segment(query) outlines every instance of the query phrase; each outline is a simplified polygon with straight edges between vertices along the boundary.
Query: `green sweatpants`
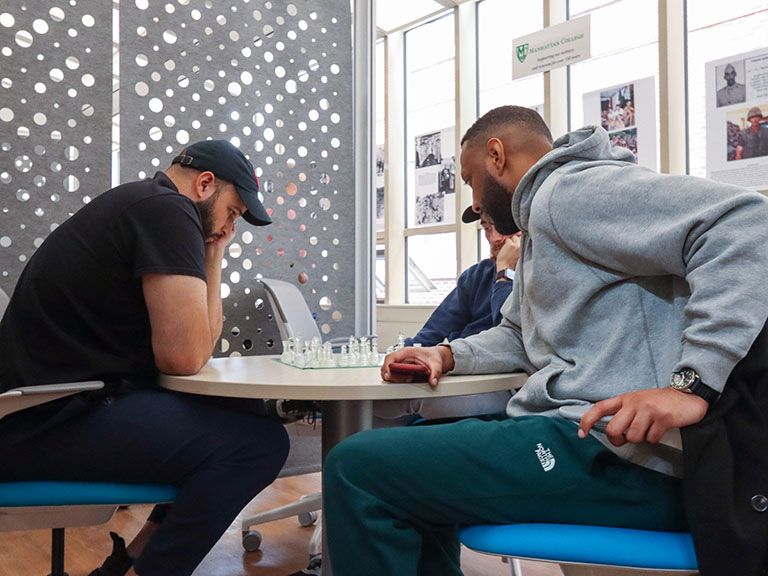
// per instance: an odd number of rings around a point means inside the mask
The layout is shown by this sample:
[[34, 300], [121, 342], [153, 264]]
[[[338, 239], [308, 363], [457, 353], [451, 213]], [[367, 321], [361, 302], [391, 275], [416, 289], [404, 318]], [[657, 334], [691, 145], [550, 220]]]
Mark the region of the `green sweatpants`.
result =
[[546, 417], [530, 416], [490, 422], [470, 419], [451, 424], [370, 430], [354, 435], [335, 447], [326, 460], [323, 473], [323, 495], [328, 546], [335, 576], [358, 576], [461, 575], [457, 534], [458, 526], [491, 523], [537, 522], [574, 523], [678, 531], [687, 530], [679, 480], [623, 461], [593, 438], [578, 439], [575, 423]]

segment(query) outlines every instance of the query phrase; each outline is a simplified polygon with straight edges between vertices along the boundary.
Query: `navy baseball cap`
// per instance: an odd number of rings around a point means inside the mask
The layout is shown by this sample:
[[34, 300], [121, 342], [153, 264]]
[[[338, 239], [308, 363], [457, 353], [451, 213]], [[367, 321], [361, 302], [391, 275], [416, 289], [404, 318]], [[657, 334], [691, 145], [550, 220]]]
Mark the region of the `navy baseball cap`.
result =
[[205, 140], [190, 145], [172, 160], [172, 164], [177, 164], [203, 171], [210, 171], [218, 178], [233, 183], [242, 201], [247, 206], [247, 210], [242, 216], [248, 223], [258, 226], [264, 226], [273, 222], [259, 199], [259, 183], [253, 166], [241, 151], [227, 140]]
[[[462, 215], [462, 222], [467, 223], [471, 223], [481, 219], [481, 214], [473, 211], [472, 205], [469, 205], [464, 211]], [[516, 234], [520, 230], [515, 224], [514, 230], [510, 235]]]

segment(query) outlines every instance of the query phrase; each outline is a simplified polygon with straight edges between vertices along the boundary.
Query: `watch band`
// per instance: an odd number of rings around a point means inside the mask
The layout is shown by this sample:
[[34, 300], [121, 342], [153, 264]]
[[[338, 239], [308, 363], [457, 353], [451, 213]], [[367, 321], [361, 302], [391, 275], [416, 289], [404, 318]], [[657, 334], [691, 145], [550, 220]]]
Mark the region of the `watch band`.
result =
[[496, 281], [501, 280], [510, 281], [514, 280], [514, 271], [510, 268], [503, 268], [505, 269], [498, 270], [496, 274]]

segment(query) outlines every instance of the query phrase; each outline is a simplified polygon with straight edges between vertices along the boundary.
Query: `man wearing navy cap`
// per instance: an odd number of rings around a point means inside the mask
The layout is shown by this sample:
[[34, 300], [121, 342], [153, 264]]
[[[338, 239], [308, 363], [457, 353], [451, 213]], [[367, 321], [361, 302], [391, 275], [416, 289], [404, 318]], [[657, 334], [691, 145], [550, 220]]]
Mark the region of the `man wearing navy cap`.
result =
[[189, 576], [248, 501], [273, 481], [287, 456], [288, 440], [281, 423], [262, 416], [263, 404], [230, 403], [167, 391], [157, 386], [159, 372], [186, 376], [198, 372], [210, 357], [222, 331], [221, 269], [223, 253], [234, 235], [238, 216], [257, 227], [272, 222], [258, 197], [259, 184], [252, 165], [240, 150], [225, 140], [193, 143], [172, 160], [171, 167], [150, 179], [125, 184], [103, 193], [54, 230], [29, 261], [18, 282], [0, 326], [0, 392], [16, 387], [89, 380], [105, 381], [102, 391], [85, 393], [14, 413], [0, 420], [0, 481], [54, 479], [172, 484], [180, 488], [175, 504], [155, 507], [145, 526], [127, 548], [121, 538], [113, 534], [114, 551], [92, 576]]

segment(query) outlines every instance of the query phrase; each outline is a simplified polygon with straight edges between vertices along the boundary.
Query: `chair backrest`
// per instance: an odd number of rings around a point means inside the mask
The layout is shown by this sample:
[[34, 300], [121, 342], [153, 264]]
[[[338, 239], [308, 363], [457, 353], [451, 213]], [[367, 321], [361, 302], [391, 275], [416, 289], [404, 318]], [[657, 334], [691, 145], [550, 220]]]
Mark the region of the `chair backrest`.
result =
[[261, 280], [265, 287], [274, 311], [278, 314], [278, 324], [282, 341], [299, 335], [304, 340], [311, 340], [314, 336], [321, 337], [321, 333], [303, 296], [298, 288], [294, 285], [284, 281], [266, 278]]

